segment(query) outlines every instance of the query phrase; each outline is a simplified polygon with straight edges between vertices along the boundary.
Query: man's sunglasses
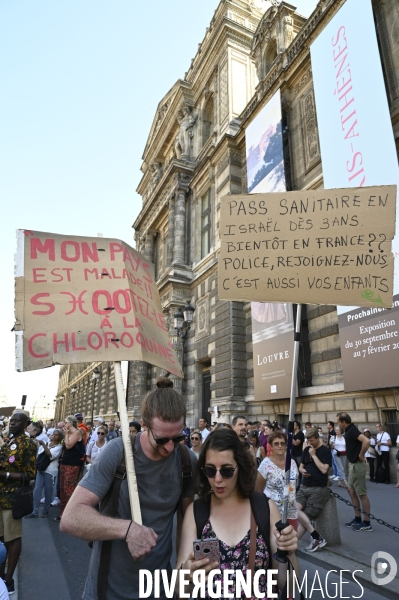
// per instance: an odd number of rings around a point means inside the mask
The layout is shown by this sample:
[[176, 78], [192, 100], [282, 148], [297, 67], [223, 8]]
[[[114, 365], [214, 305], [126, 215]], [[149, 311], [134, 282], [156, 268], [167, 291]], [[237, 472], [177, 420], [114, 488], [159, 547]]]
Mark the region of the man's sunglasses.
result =
[[218, 471], [223, 479], [228, 479], [232, 478], [237, 467], [222, 467], [221, 469], [217, 469], [214, 467], [208, 466], [202, 467], [203, 474], [208, 478], [215, 478]]
[[178, 436], [172, 437], [161, 437], [157, 438], [151, 428], [148, 425], [148, 428], [151, 432], [153, 437], [156, 444], [162, 446], [162, 445], [166, 445], [169, 441], [174, 441], [172, 442], [176, 445], [185, 440], [187, 436], [183, 434]]

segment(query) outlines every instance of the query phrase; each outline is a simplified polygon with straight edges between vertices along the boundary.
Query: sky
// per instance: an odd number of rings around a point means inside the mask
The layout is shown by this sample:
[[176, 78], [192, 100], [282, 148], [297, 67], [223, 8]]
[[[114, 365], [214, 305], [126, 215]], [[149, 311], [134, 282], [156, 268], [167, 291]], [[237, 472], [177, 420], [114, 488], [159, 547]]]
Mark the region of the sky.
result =
[[[218, 5], [218, 0], [202, 0], [194, 3], [181, 0], [142, 2], [135, 0], [14, 0], [0, 3], [0, 79], [2, 87], [0, 141], [0, 276], [2, 301], [0, 315], [0, 396], [5, 395], [10, 406], [20, 406], [22, 394], [28, 396], [27, 408], [53, 401], [57, 392], [59, 367], [19, 374], [14, 368], [14, 268], [17, 228], [63, 234], [114, 237], [133, 245], [133, 223], [140, 210], [141, 198], [135, 191], [141, 177], [141, 159], [158, 103], [178, 79], [183, 79]], [[292, 0], [301, 15], [309, 16], [316, 6], [318, 0]]]

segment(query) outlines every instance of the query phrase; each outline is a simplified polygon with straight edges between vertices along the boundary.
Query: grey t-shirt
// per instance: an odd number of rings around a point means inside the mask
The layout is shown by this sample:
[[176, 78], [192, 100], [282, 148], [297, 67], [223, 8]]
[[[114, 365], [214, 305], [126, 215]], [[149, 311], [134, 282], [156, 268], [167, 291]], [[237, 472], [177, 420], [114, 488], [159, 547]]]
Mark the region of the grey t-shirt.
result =
[[[134, 561], [124, 540], [112, 541], [111, 559], [106, 598], [110, 600], [139, 600], [139, 570], [170, 569], [170, 561], [172, 550], [172, 532], [173, 518], [182, 490], [182, 474], [180, 453], [177, 448], [169, 457], [156, 461], [149, 459], [142, 450], [138, 433], [135, 440], [134, 457], [143, 525], [153, 528], [158, 536], [156, 545], [142, 561]], [[85, 477], [81, 480], [79, 484], [103, 499], [113, 482], [116, 470], [123, 458], [123, 440], [119, 438], [109, 442], [100, 454]], [[97, 600], [97, 581], [101, 547], [101, 542], [94, 542], [87, 578], [83, 595], [83, 600]], [[127, 480], [124, 480], [121, 485], [117, 517], [130, 520], [131, 516]], [[184, 496], [194, 496], [194, 477], [191, 482]], [[189, 452], [193, 474], [195, 471], [196, 456]], [[161, 598], [164, 597], [161, 582]]]

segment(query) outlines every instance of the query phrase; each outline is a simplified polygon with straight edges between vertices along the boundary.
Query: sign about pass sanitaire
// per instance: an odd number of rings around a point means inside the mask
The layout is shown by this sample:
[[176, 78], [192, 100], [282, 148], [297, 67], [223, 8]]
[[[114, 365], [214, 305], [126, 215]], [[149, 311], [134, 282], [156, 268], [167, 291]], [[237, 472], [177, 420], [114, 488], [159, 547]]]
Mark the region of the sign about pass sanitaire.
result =
[[391, 246], [395, 231], [396, 199], [396, 186], [314, 190], [267, 194], [233, 195], [221, 198], [221, 218], [220, 223], [221, 249], [219, 259], [219, 298], [226, 300], [354, 305], [391, 308], [393, 289], [393, 257]]
[[27, 371], [60, 364], [100, 361], [142, 360], [178, 375], [182, 375], [179, 361], [170, 341], [163, 315], [158, 291], [154, 278], [153, 265], [124, 242], [112, 239], [69, 236], [18, 229], [17, 236], [18, 242], [15, 267], [16, 367], [17, 371]]

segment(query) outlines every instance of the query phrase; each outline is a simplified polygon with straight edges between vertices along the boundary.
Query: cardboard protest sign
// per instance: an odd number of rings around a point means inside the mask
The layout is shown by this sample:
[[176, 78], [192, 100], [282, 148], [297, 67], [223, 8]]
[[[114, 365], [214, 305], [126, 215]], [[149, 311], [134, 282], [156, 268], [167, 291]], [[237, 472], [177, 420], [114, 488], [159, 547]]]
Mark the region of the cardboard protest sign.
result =
[[141, 255], [122, 241], [111, 239], [68, 236], [25, 230], [18, 230], [18, 246], [16, 258], [15, 307], [17, 340], [16, 367], [17, 371], [26, 371], [61, 364], [100, 361], [142, 360], [182, 377], [181, 366], [169, 338], [154, 277], [153, 266]]
[[394, 263], [391, 246], [395, 231], [396, 199], [396, 186], [371, 187], [325, 190], [307, 190], [269, 194], [231, 195], [222, 198], [220, 224], [221, 250], [219, 258], [219, 298], [226, 300], [326, 304], [388, 308], [392, 308]]

